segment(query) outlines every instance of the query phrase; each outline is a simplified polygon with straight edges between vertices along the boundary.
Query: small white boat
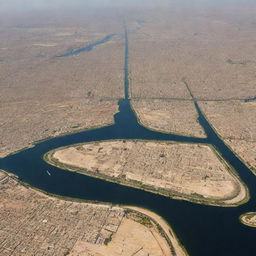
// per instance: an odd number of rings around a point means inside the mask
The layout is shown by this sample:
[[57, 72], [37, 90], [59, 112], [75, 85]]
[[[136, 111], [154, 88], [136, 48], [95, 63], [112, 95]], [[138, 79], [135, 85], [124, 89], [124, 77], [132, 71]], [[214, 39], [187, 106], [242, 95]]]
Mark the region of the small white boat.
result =
[[47, 169], [46, 171], [49, 176], [51, 176], [51, 174]]

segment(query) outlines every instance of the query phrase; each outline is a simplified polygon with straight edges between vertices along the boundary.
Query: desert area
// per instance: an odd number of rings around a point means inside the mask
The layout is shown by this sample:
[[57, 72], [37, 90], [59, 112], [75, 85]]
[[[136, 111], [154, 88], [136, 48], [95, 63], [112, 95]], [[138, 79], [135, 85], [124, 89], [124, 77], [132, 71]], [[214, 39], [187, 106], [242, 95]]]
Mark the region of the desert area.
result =
[[12, 0], [0, 2], [0, 240], [0, 256], [30, 256], [35, 255], [66, 256], [227, 256], [256, 255], [255, 236], [256, 218], [255, 212], [256, 154], [256, 84], [255, 79], [256, 57], [255, 45], [256, 37], [256, 2], [252, 0], [126, 0], [122, 1], [108, 0], [51, 0]]
[[138, 33], [131, 34], [129, 39], [130, 45], [130, 62], [131, 94], [132, 98], [167, 98], [190, 99], [184, 81], [189, 85], [195, 97], [200, 100], [241, 99], [255, 97], [255, 79], [254, 72], [256, 63], [255, 59], [254, 42], [256, 38], [255, 31], [255, 5], [251, 0], [246, 3], [237, 2], [232, 6], [224, 0], [221, 4], [215, 4], [211, 1], [178, 1], [171, 1], [168, 5], [159, 7], [158, 11], [153, 8], [149, 8], [137, 15], [144, 21]]
[[239, 101], [235, 100], [237, 101], [201, 102], [200, 101], [200, 105], [203, 111], [210, 122], [224, 141], [228, 145], [237, 153], [255, 174], [256, 170], [256, 101]]
[[141, 100], [135, 99], [137, 100], [132, 100], [132, 106], [141, 124], [146, 127], [154, 130], [164, 132], [166, 133], [179, 134], [187, 136], [202, 137], [206, 137], [203, 129], [197, 121], [198, 117], [196, 110], [192, 101], [165, 100]]
[[[107, 42], [84, 54], [59, 58], [57, 56], [73, 49], [77, 49], [97, 41], [112, 33], [119, 32], [122, 28], [115, 19], [110, 23], [110, 14], [105, 17], [99, 13], [92, 19], [93, 13], [87, 15], [76, 13], [76, 19], [70, 22], [65, 18], [73, 17], [74, 13], [67, 12], [66, 16], [43, 12], [36, 15], [30, 12], [27, 16], [18, 15], [10, 21], [4, 15], [0, 33], [0, 75], [1, 79], [0, 96], [0, 126], [2, 137], [0, 144], [0, 156], [2, 157], [26, 147], [30, 147], [36, 141], [72, 132], [110, 124], [114, 123], [113, 116], [118, 110], [118, 99], [123, 96], [123, 82], [122, 65], [123, 47], [119, 35], [114, 36]], [[88, 24], [94, 23], [93, 27]], [[104, 25], [107, 21], [108, 26]], [[19, 135], [22, 130], [22, 136]]]
[[[125, 255], [123, 256], [137, 255], [172, 256], [186, 256], [185, 252], [173, 236], [169, 240], [169, 234], [164, 231], [158, 222], [147, 215], [131, 209], [110, 205], [95, 204], [83, 202], [68, 201], [43, 194], [29, 187], [25, 187], [14, 178], [1, 171], [0, 174], [0, 191], [1, 199], [0, 206], [1, 220], [0, 243], [0, 254], [5, 256], [10, 255], [43, 255], [102, 256], [107, 255], [112, 256]], [[170, 231], [172, 235], [174, 231]]]
[[[141, 123], [147, 127], [161, 131], [203, 137], [203, 132], [192, 124], [191, 119], [196, 120], [188, 88], [196, 101], [200, 102], [200, 106], [210, 122], [225, 142], [246, 164], [254, 173], [256, 168], [255, 161], [256, 150], [255, 137], [255, 104], [256, 88], [254, 72], [256, 61], [252, 43], [255, 39], [254, 14], [255, 7], [251, 1], [244, 5], [237, 3], [230, 10], [230, 5], [223, 3], [220, 10], [218, 5], [211, 9], [211, 4], [196, 5], [192, 0], [190, 8], [182, 9], [182, 4], [173, 6], [172, 10], [163, 8], [158, 12], [148, 9], [145, 13], [141, 13], [140, 17], [144, 22], [139, 32], [130, 35], [130, 59], [131, 97], [133, 101], [133, 107], [139, 118]], [[167, 109], [172, 116], [168, 116]], [[174, 103], [169, 103], [172, 98]], [[172, 111], [168, 109], [168, 103]], [[142, 66], [141, 63], [148, 63]], [[186, 19], [182, 19], [185, 15]]]

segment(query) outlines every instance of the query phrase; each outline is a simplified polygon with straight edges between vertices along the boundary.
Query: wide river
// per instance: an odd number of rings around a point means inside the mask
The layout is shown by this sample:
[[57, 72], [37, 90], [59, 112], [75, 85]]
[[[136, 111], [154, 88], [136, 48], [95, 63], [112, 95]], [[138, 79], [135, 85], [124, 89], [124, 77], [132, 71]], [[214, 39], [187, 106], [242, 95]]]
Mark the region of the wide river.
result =
[[[23, 181], [32, 186], [53, 194], [82, 199], [138, 206], [147, 208], [155, 212], [167, 220], [191, 256], [251, 256], [256, 255], [256, 229], [242, 225], [239, 221], [240, 214], [250, 211], [256, 211], [256, 178], [251, 172], [220, 139], [204, 117], [195, 100], [194, 102], [199, 116], [199, 121], [207, 134], [207, 138], [196, 138], [155, 132], [140, 126], [135, 115], [130, 106], [129, 93], [128, 62], [128, 36], [125, 32], [124, 82], [124, 98], [119, 103], [119, 111], [114, 117], [116, 122], [110, 126], [49, 139], [39, 143], [32, 148], [26, 149], [15, 154], [0, 159], [0, 168], [17, 175]], [[249, 189], [252, 199], [247, 203], [238, 207], [218, 207], [201, 205], [179, 200], [175, 200], [162, 196], [140, 190], [85, 176], [80, 174], [62, 170], [47, 164], [43, 159], [43, 155], [52, 149], [77, 143], [114, 139], [136, 139], [161, 140], [194, 143], [205, 143], [213, 145], [227, 162], [236, 170]], [[47, 174], [46, 170], [50, 170], [51, 176]]]

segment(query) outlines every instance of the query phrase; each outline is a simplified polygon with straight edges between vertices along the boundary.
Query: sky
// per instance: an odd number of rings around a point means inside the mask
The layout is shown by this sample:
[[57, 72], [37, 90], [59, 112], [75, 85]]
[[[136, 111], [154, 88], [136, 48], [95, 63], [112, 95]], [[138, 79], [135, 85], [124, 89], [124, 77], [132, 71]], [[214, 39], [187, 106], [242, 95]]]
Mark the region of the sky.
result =
[[0, 0], [0, 8], [3, 10], [22, 10], [37, 9], [58, 8], [72, 7], [76, 6], [87, 5], [92, 5], [96, 6], [98, 5], [103, 6], [110, 3], [110, 2], [114, 2], [111, 0]]

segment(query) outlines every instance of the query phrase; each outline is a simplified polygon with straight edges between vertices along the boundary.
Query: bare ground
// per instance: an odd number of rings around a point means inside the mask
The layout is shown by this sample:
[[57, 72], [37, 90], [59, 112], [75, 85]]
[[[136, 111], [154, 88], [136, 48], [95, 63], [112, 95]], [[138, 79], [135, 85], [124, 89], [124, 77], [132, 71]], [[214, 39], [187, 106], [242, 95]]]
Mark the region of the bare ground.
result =
[[186, 1], [186, 9], [181, 1], [170, 1], [165, 6], [161, 5], [135, 12], [136, 16], [144, 21], [140, 31], [130, 36], [130, 65], [132, 98], [180, 98], [187, 99], [191, 98], [185, 88], [184, 80], [189, 84], [195, 97], [199, 99], [213, 99], [242, 98], [255, 97], [255, 76], [256, 56], [254, 42], [256, 38], [255, 27], [255, 16], [256, 6], [255, 2], [247, 1], [242, 3], [237, 2], [231, 5], [224, 1], [220, 4], [211, 5], [211, 1], [200, 2], [196, 1]]
[[223, 101], [219, 102], [200, 102], [200, 105], [206, 116], [212, 125], [218, 133], [231, 148], [248, 166], [255, 174], [256, 162], [256, 101], [250, 101], [246, 102], [238, 100], [226, 102]]
[[233, 139], [235, 140], [226, 139], [228, 140], [225, 140], [225, 143], [230, 146], [230, 147], [245, 163], [253, 172], [256, 176], [256, 141], [237, 140]]
[[105, 100], [101, 101], [97, 100], [88, 100], [81, 98], [75, 98], [60, 102], [43, 102], [23, 101], [6, 104], [1, 104], [0, 127], [1, 134], [2, 134], [0, 142], [0, 157], [4, 157], [8, 154], [26, 147], [31, 147], [35, 141], [41, 140], [50, 137], [55, 137], [66, 133], [70, 133], [101, 126], [105, 126], [114, 123], [113, 115], [118, 111], [117, 101], [109, 100]]
[[[1, 217], [0, 224], [1, 228], [0, 235], [0, 254], [4, 256], [15, 255], [53, 255], [59, 256], [64, 255], [81, 256], [85, 255], [98, 256], [102, 255], [116, 256], [120, 255], [127, 256], [138, 251], [137, 255], [172, 256], [183, 256], [185, 252], [176, 239], [171, 240], [172, 245], [159, 230], [156, 225], [162, 225], [154, 216], [154, 221], [149, 217], [151, 214], [155, 215], [149, 211], [145, 213], [139, 209], [128, 211], [124, 208], [111, 205], [95, 204], [80, 202], [68, 201], [49, 196], [25, 186], [21, 185], [17, 180], [0, 171], [0, 211]], [[165, 225], [163, 232], [167, 229]], [[168, 230], [173, 231], [168, 226]]]
[[70, 133], [80, 130], [113, 123], [113, 116], [118, 110], [117, 100], [123, 96], [123, 42], [120, 36], [113, 36], [109, 42], [99, 45], [90, 51], [75, 56], [59, 58], [54, 57], [73, 49], [78, 49], [103, 38], [107, 35], [117, 32], [123, 29], [118, 19], [113, 19], [112, 10], [100, 18], [100, 9], [96, 14], [93, 10], [81, 12], [68, 12], [63, 15], [58, 16], [53, 12], [28, 13], [22, 15], [18, 14], [10, 20], [8, 14], [2, 16], [2, 26], [0, 32], [0, 131], [1, 135], [0, 144], [0, 158], [25, 147], [29, 147], [36, 141], [66, 133]]
[[197, 121], [198, 115], [192, 101], [188, 101], [154, 100], [144, 100], [132, 100], [132, 106], [138, 117], [141, 124], [151, 129], [168, 133], [182, 134], [183, 135], [198, 137], [206, 137], [203, 129]]

